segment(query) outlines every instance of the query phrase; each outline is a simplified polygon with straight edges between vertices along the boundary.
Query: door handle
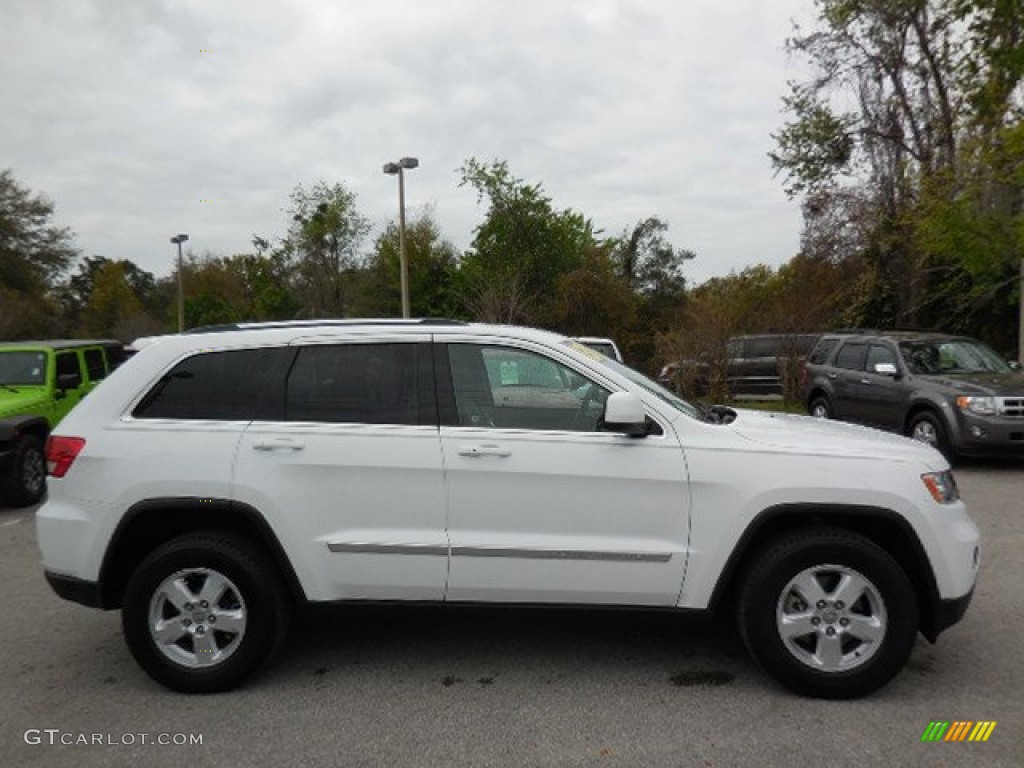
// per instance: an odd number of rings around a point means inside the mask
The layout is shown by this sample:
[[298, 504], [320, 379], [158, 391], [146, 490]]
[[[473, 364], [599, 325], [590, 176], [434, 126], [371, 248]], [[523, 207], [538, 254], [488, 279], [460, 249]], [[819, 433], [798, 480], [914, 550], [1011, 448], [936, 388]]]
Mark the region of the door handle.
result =
[[865, 385], [869, 385], [872, 383], [869, 379], [865, 378], [860, 380], [860, 384]]
[[488, 456], [501, 457], [507, 457], [511, 455], [511, 451], [500, 446], [491, 444], [483, 445], [472, 445], [460, 447], [457, 452], [459, 456], [474, 457]]
[[255, 442], [252, 446], [253, 450], [264, 451], [288, 450], [297, 451], [304, 449], [304, 443], [285, 438], [275, 438], [273, 439], [266, 439]]
[[838, 378], [838, 374], [834, 373], [828, 373], [827, 375], [829, 379], [834, 380]]

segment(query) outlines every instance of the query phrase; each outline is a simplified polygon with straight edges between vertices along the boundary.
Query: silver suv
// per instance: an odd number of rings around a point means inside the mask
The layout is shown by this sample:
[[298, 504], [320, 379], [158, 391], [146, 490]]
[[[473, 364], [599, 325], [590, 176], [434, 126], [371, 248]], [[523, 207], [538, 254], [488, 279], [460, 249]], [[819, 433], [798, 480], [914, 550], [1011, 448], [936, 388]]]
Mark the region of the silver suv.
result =
[[803, 417], [694, 407], [640, 374], [572, 340], [539, 330], [455, 323], [383, 321], [276, 324], [153, 339], [70, 413], [48, 440], [51, 495], [36, 517], [46, 578], [60, 596], [103, 609], [121, 609], [125, 637], [134, 657], [155, 680], [176, 690], [202, 692], [230, 689], [256, 671], [282, 642], [292, 610], [301, 604], [361, 601], [587, 605], [733, 611], [752, 656], [776, 679], [802, 694], [838, 698], [864, 695], [882, 686], [904, 666], [919, 631], [931, 640], [965, 613], [979, 563], [978, 537], [944, 458], [931, 448], [903, 438]]

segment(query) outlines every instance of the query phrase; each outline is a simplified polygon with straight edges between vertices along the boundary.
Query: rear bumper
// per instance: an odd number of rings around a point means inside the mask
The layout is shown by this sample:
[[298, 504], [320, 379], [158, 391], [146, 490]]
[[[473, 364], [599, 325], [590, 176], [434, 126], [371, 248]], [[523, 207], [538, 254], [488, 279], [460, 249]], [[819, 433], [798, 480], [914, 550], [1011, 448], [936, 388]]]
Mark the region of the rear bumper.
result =
[[46, 570], [45, 577], [50, 586], [59, 597], [74, 602], [90, 607], [97, 608], [103, 607], [99, 583], [61, 574]]

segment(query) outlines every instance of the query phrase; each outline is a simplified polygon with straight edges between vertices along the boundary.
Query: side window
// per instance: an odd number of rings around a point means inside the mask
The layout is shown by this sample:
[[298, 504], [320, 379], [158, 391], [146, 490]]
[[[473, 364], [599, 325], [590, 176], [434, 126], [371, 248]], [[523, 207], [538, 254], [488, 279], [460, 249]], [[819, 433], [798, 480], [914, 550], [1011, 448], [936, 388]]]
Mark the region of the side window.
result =
[[767, 358], [779, 356], [780, 340], [776, 338], [765, 337], [748, 339], [746, 343], [745, 357], [750, 358]]
[[514, 429], [598, 432], [608, 391], [567, 367], [547, 357], [528, 351], [508, 347], [453, 344], [448, 349], [459, 425]]
[[247, 350], [201, 353], [181, 361], [158, 381], [134, 409], [133, 416], [140, 419], [154, 418], [204, 420], [251, 421], [278, 400], [282, 389], [283, 362], [292, 354], [289, 349], [253, 349]]
[[99, 381], [105, 378], [107, 374], [107, 370], [103, 352], [101, 349], [86, 349], [84, 352], [85, 363], [88, 375], [90, 381]]
[[875, 345], [871, 345], [868, 352], [867, 363], [867, 370], [870, 372], [875, 372], [875, 366], [879, 364], [887, 364], [895, 366], [898, 368], [895, 354], [888, 346]]
[[807, 358], [808, 363], [818, 365], [824, 364], [829, 358], [836, 346], [839, 340], [832, 338], [820, 339]]
[[58, 386], [60, 386], [61, 377], [68, 376], [72, 376], [76, 377], [76, 382], [70, 386], [73, 388], [80, 386], [82, 379], [77, 352], [72, 351], [57, 354], [56, 359], [56, 371]]
[[377, 424], [436, 425], [436, 402], [433, 394], [432, 369], [428, 354], [416, 343], [371, 344], [308, 346], [300, 349], [287, 381], [286, 420], [294, 421]]
[[851, 370], [863, 370], [866, 351], [866, 345], [862, 343], [851, 343], [843, 346], [839, 351], [836, 357], [835, 366], [839, 368]]

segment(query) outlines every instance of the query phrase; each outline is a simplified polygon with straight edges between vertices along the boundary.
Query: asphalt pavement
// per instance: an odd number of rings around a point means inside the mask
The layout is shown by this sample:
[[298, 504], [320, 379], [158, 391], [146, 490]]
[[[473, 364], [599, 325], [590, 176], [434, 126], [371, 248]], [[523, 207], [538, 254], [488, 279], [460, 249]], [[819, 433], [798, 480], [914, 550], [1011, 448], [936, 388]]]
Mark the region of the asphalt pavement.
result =
[[[32, 510], [0, 510], [0, 765], [9, 766], [615, 766], [971, 766], [1020, 768], [1024, 762], [1024, 464], [975, 463], [957, 470], [961, 491], [983, 533], [984, 561], [975, 599], [964, 621], [944, 633], [934, 647], [920, 637], [908, 667], [891, 685], [869, 698], [848, 703], [801, 699], [779, 688], [750, 662], [728, 622], [667, 613], [435, 608], [353, 608], [320, 612], [295, 626], [283, 653], [272, 666], [240, 691], [207, 696], [176, 695], [153, 684], [133, 662], [121, 638], [119, 613], [96, 611], [62, 601], [46, 586], [38, 561]], [[921, 742], [930, 721], [996, 721], [987, 743]]]

